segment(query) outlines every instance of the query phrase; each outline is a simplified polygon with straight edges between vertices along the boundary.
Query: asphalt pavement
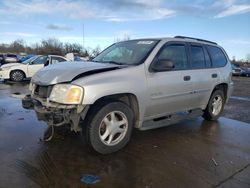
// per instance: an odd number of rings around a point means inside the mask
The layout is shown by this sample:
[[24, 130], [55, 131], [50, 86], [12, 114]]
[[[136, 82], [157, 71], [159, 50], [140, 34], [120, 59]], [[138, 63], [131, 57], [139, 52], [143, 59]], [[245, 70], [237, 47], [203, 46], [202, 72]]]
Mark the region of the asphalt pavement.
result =
[[[244, 122], [222, 117], [218, 121], [212, 122], [205, 121], [201, 118], [182, 122], [168, 127], [146, 131], [134, 131], [132, 138], [128, 146], [116, 153], [104, 156], [96, 153], [88, 148], [82, 135], [71, 132], [65, 128], [59, 129], [52, 142], [44, 142], [40, 139], [47, 126], [44, 122], [38, 121], [34, 111], [22, 109], [20, 97], [27, 92], [28, 84], [0, 84], [0, 184], [0, 188], [25, 187], [81, 187], [134, 188], [140, 187], [144, 188], [189, 187], [195, 188], [218, 187], [243, 187], [250, 188], [250, 124]], [[89, 185], [81, 181], [81, 177], [87, 175], [99, 177], [99, 182]]]

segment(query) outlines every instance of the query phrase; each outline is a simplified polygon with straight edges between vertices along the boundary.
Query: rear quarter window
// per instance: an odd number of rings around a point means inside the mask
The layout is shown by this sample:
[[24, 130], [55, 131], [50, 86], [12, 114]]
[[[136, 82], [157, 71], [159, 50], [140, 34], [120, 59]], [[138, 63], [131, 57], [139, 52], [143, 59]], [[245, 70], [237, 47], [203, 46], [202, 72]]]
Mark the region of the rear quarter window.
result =
[[216, 68], [225, 66], [227, 64], [227, 60], [225, 55], [221, 49], [217, 47], [213, 46], [207, 46], [208, 51], [210, 55], [212, 62], [212, 67]]

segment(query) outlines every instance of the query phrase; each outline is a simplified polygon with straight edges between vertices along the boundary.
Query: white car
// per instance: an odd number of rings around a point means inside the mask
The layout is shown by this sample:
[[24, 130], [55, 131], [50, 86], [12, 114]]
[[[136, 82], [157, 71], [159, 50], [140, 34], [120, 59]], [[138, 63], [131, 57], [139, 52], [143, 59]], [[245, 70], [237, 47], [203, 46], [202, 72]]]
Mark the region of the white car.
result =
[[10, 80], [18, 82], [21, 81], [26, 78], [31, 78], [37, 71], [45, 66], [52, 64], [56, 64], [55, 63], [68, 61], [69, 60], [61, 56], [51, 55], [37, 55], [39, 56], [35, 56], [21, 63], [9, 63], [1, 66], [0, 69], [0, 79], [6, 80], [10, 79]]

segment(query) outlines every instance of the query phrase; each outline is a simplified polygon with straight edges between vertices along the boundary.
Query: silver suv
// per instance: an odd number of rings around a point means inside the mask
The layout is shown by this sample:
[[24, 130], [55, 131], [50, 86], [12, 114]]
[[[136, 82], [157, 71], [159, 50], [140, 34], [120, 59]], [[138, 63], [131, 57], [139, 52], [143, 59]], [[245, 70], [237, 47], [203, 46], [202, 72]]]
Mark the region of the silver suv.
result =
[[44, 140], [50, 140], [54, 134], [54, 127], [69, 124], [72, 131], [83, 132], [90, 146], [96, 151], [103, 154], [111, 153], [117, 151], [126, 145], [130, 139], [133, 127], [144, 130], [162, 127], [178, 122], [184, 119], [192, 118], [202, 115], [205, 120], [217, 120], [221, 114], [225, 103], [229, 99], [233, 85], [231, 78], [231, 65], [228, 57], [223, 48], [211, 41], [181, 36], [177, 36], [173, 38], [145, 39], [132, 40], [115, 43], [106, 49], [90, 62], [82, 63], [61, 63], [43, 68], [33, 76], [30, 85], [31, 95], [27, 95], [23, 100], [23, 107], [35, 109], [39, 120], [46, 121], [49, 127], [44, 136]]

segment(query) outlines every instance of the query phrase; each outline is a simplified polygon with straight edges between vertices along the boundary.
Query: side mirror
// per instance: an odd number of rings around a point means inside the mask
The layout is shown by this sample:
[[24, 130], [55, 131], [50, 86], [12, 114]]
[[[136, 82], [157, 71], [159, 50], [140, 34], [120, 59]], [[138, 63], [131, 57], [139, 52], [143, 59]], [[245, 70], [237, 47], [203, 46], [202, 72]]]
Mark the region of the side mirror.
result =
[[173, 62], [170, 60], [160, 59], [158, 60], [153, 64], [152, 69], [154, 72], [160, 72], [167, 71], [171, 70], [175, 68], [174, 62]]

